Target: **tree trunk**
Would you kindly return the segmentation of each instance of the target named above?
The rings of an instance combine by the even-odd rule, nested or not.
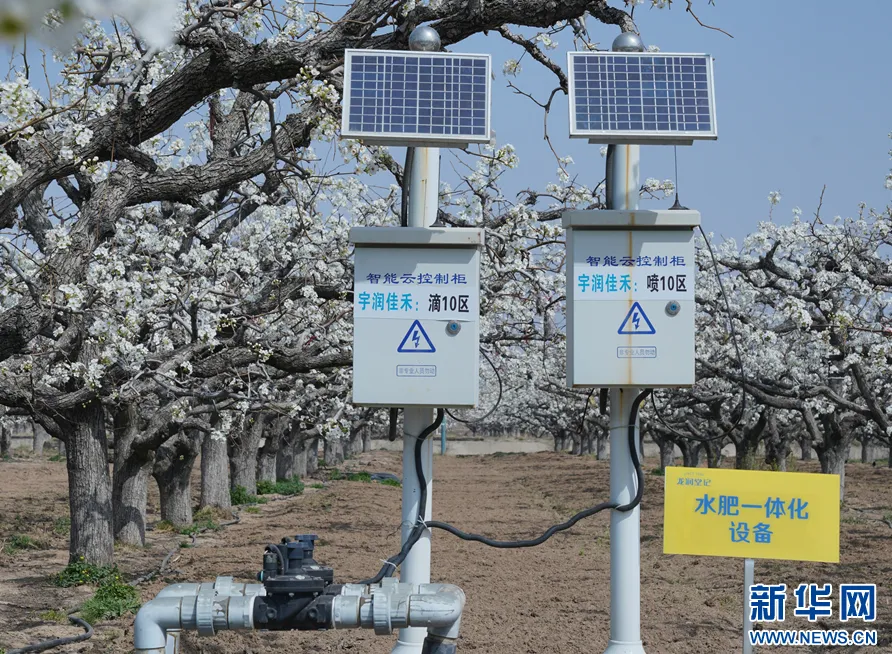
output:
[[[367,453],[371,452],[371,429],[364,429],[362,436],[362,452]]]
[[[308,474],[308,442],[304,439],[300,438],[299,434],[295,437],[298,439],[294,446],[294,474],[300,478],[305,478]]]
[[[145,530],[148,481],[152,469],[153,455],[152,451],[134,451],[133,444],[139,434],[139,420],[138,409],[133,405],[126,405],[114,413],[114,460],[112,492],[114,538],[122,544],[141,546],[145,544]]]
[[[812,452],[811,440],[809,434],[805,433],[800,437],[801,459],[803,461],[808,461],[812,460]]]
[[[774,415],[770,413],[768,421],[768,429],[769,435],[765,442],[765,461],[767,466],[778,471],[787,472],[787,459],[790,453],[790,446],[788,438],[782,437],[778,428]]]
[[[840,501],[844,500],[845,484],[845,467],[848,451],[848,446],[844,450],[839,444],[835,447],[823,448],[818,452],[818,457],[821,464],[821,469],[822,473],[839,475],[840,483]]]
[[[34,422],[33,433],[33,451],[38,455],[42,454],[46,443],[50,438],[49,434],[38,424]]]
[[[160,447],[156,454],[156,459],[152,474],[159,486],[161,509],[161,518],[176,527],[184,527],[192,525],[191,472],[198,453],[200,440],[198,436],[181,432]]]
[[[606,431],[607,430],[599,429],[596,435],[596,458],[599,460],[606,460],[607,458],[608,435]]]
[[[325,438],[324,443],[323,456],[326,466],[331,467],[339,465],[344,462],[344,451],[342,439],[336,436],[330,436]]]
[[[0,422],[0,457],[4,458],[8,458],[10,455],[12,437],[11,436],[11,431],[4,423]]]
[[[709,442],[704,442],[703,446],[706,452],[707,458],[707,464],[709,468],[716,468],[720,467],[723,456],[721,443]]]
[[[682,454],[684,467],[698,467],[699,465],[701,454],[701,446],[688,440],[684,439],[677,442]]]
[[[868,434],[861,438],[861,462],[865,464],[871,464],[874,460],[872,441],[872,437]]]
[[[257,455],[264,428],[269,418],[268,414],[262,413],[253,414],[253,423],[249,418],[244,428],[234,427],[231,437],[230,462],[230,477],[232,491],[241,486],[251,495],[256,494],[256,479]]]
[[[62,428],[67,435],[66,447],[71,527],[69,550],[69,562],[78,562],[82,557],[85,562],[97,565],[111,565],[114,557],[112,518],[112,497],[108,466],[108,446],[105,428],[105,413],[98,400],[89,400],[84,407],[66,412]]]
[[[739,470],[752,470],[756,468],[756,451],[749,439],[741,438],[735,445],[735,468]]]
[[[290,428],[281,436],[276,456],[276,480],[289,480],[296,475],[295,468],[296,446],[295,441],[296,435],[294,430]]]
[[[318,456],[319,438],[314,438],[307,441],[306,454],[306,474],[311,475],[316,473],[318,469]]]
[[[819,460],[821,464],[822,473],[839,475],[840,483],[840,501],[844,500],[845,482],[845,465],[847,460],[852,439],[851,430],[841,428],[838,415],[836,412],[822,415],[821,420],[823,431],[823,442],[816,447]]]
[[[361,450],[362,436],[360,432],[355,432],[350,438],[347,443],[345,450],[345,454],[347,458],[354,458]]]
[[[213,507],[229,511],[231,507],[229,463],[226,438],[216,437],[210,434],[206,434],[203,439],[201,449],[201,489],[200,508]]]
[[[281,440],[280,435],[276,430],[269,429],[262,447],[258,450],[257,465],[257,481],[275,482],[276,478],[277,468],[276,464],[277,458],[277,453],[280,447]]]
[[[660,454],[660,468],[663,469],[674,465],[675,457],[674,450],[675,448],[674,443],[667,439],[661,438],[658,443]]]

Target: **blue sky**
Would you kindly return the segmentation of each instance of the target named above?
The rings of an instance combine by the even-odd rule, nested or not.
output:
[[[734,38],[698,26],[679,0],[670,11],[638,7],[634,15],[645,43],[657,45],[665,52],[705,52],[714,55],[719,139],[678,148],[680,195],[683,204],[701,211],[705,230],[739,239],[768,217],[768,191],[779,190],[783,196],[773,218],[786,221],[796,205],[808,216],[815,212],[822,187],[827,184],[822,216],[854,215],[861,200],[874,207],[886,207],[892,196],[882,185],[890,166],[888,133],[892,131],[892,73],[889,50],[889,27],[892,23],[892,2],[885,0],[856,3],[845,11],[839,2],[827,0],[716,0],[716,7],[699,0],[693,4],[702,21],[726,29]],[[556,163],[542,137],[541,109],[510,91],[501,70],[504,60],[519,57],[521,50],[492,32],[471,39],[450,50],[491,53],[496,76],[493,92],[493,124],[500,142],[511,142],[518,150],[521,166],[510,177],[510,190],[543,186],[542,179],[555,179]],[[552,111],[549,133],[559,152],[575,157],[571,172],[593,185],[603,178],[603,161],[596,146],[568,138],[567,99],[561,95]],[[554,75],[527,57],[515,83],[543,100],[555,85]],[[642,146],[642,177],[674,178],[671,146]],[[589,20],[592,37],[608,49],[618,29]],[[558,35],[559,48],[549,54],[565,68],[570,33]],[[643,202],[642,207],[670,206],[671,199]],[[449,163],[443,158],[444,177]]]

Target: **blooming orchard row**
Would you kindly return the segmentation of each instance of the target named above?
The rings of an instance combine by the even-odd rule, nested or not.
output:
[[[47,86],[17,56],[0,93],[0,401],[9,414],[27,415],[66,443],[71,484],[72,556],[106,564],[113,556],[113,539],[139,544],[144,536],[148,478],[159,480],[163,517],[179,525],[192,521],[187,480],[199,451],[202,459],[202,505],[228,506],[230,486],[253,491],[258,477],[288,476],[312,466],[318,440],[325,441],[326,460],[336,459],[357,436],[386,426],[389,414],[351,405],[353,274],[349,227],[400,223],[402,168],[387,149],[337,139],[343,51],[348,47],[404,48],[411,25],[433,23],[447,46],[497,25],[519,25],[531,34],[499,33],[538,57],[560,31],[589,48],[587,21],[635,29],[630,15],[601,3],[569,1],[545,8],[534,0],[483,4],[469,14],[463,0],[405,6],[396,13],[389,1],[358,0],[340,14],[326,15],[294,0],[177,3],[168,48],[159,47],[122,2],[116,11],[131,21],[87,21],[71,47],[47,64]],[[888,440],[889,380],[887,214],[864,210],[856,220],[765,223],[742,244],[715,244],[730,308],[730,316],[707,251],[698,250],[698,385],[693,391],[658,395],[662,412],[644,414],[646,430],[658,442],[678,445],[689,460],[700,444],[713,460],[717,442],[703,440],[723,431],[737,444],[766,442],[779,463],[792,436],[813,443],[829,471],[838,469],[843,443],[854,436]],[[558,157],[555,181],[511,199],[501,188],[520,161],[507,143],[456,156],[464,174],[441,190],[441,222],[487,229],[480,299],[482,348],[492,365],[483,365],[483,408],[498,407],[474,429],[547,433],[583,452],[602,440],[604,424],[595,395],[565,388],[563,209],[601,207],[603,187],[585,185],[568,173],[573,160]],[[647,180],[644,195],[672,195],[671,181]],[[744,365],[740,366],[728,322],[733,321]],[[105,461],[112,440],[115,464],[111,477]],[[382,277],[381,307],[391,307]]]

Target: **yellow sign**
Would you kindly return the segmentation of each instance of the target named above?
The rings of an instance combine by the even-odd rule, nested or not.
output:
[[[665,470],[664,553],[767,559],[831,562],[839,562],[839,475],[672,467]]]

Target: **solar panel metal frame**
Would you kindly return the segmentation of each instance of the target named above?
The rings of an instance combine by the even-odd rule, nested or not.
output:
[[[371,145],[379,145],[447,147],[462,148],[470,144],[489,144],[491,140],[491,57],[487,54],[476,54],[412,51],[360,49],[346,49],[344,64],[344,89],[342,105],[341,137],[358,140]],[[481,60],[485,62],[485,85],[486,89],[485,110],[485,126],[483,135],[458,134],[452,135],[415,132],[373,132],[358,130],[351,130],[349,124],[351,105],[351,90],[354,56],[399,56],[421,59],[462,59]]]
[[[717,129],[713,60],[711,55],[703,53],[623,52],[604,52],[579,51],[568,53],[569,110],[570,118],[570,138],[588,138],[590,143],[605,144],[681,145],[691,145],[694,140],[714,140],[718,138]],[[580,56],[587,57],[633,57],[637,58],[650,57],[698,57],[706,59],[706,68],[710,129],[702,131],[678,130],[643,130],[577,129],[576,112],[576,72],[573,59]]]

